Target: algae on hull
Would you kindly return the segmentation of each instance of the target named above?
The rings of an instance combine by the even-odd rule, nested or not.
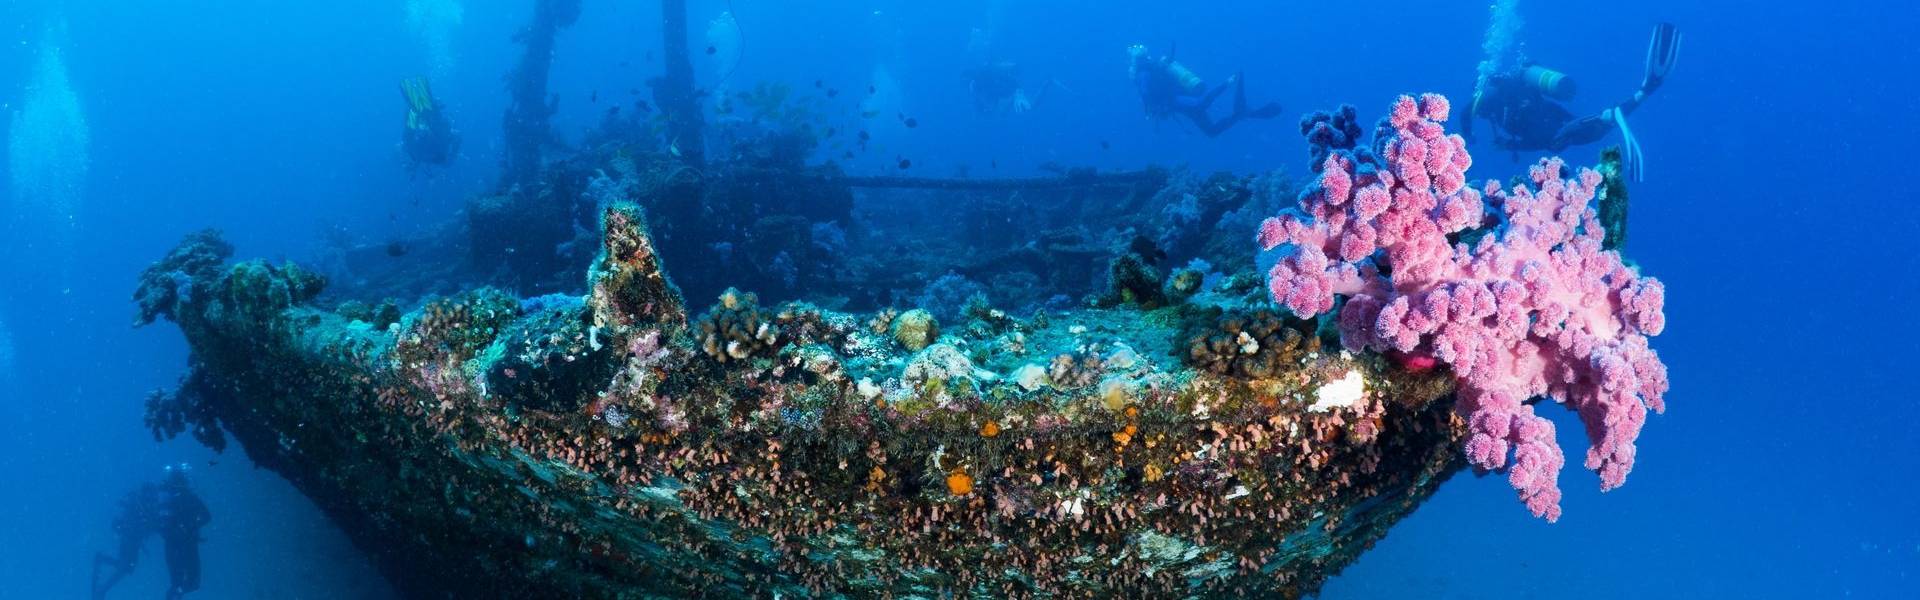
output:
[[[175,319],[194,350],[193,371],[172,401],[217,420],[257,462],[287,477],[338,522],[401,590],[414,594],[620,597],[656,595],[1081,595],[1186,596],[1218,593],[1304,595],[1352,560],[1461,466],[1455,446],[1464,429],[1452,415],[1445,375],[1398,372],[1380,358],[1322,349],[1310,325],[1195,304],[1063,312],[1024,321],[983,309],[921,348],[904,348],[884,317],[853,316],[795,302],[755,312],[754,338],[770,346],[733,354],[702,351],[701,330],[663,273],[636,208],[618,205],[605,213],[605,242],[583,302],[526,303],[486,290],[432,301],[382,331],[308,304],[317,290],[302,270],[251,263],[221,268],[228,252],[213,235],[190,238],[178,255],[220,259],[159,262],[142,279],[142,314]],[[1368,392],[1350,406],[1310,412],[1317,389],[1358,373]],[[1250,364],[1207,354],[1245,347]]]

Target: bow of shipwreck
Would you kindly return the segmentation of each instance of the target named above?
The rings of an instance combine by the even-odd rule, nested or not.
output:
[[[281,474],[317,503],[405,594],[419,596],[926,596],[1304,594],[1355,559],[1461,466],[1448,377],[1400,371],[1378,356],[1345,354],[1316,334],[1312,322],[1194,299],[1159,308],[1085,309],[1021,317],[974,305],[965,323],[936,323],[922,310],[846,314],[799,303],[761,307],[750,294],[729,292],[703,314],[692,316],[660,265],[637,209],[619,206],[604,213],[604,243],[583,297],[518,298],[487,288],[436,299],[404,315],[389,306],[314,304],[325,282],[295,264],[227,263],[232,250],[213,233],[196,234],[147,272],[136,295],[143,321],[176,321],[192,348],[192,369],[177,392],[154,395],[146,417],[159,435],[188,432],[218,449],[229,433],[256,463]]]

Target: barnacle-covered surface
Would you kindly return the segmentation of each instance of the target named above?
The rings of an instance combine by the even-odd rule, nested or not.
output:
[[[320,282],[295,266],[221,265],[230,251],[213,234],[196,235],[142,278],[141,316],[175,319],[194,348],[194,371],[160,411],[168,435],[212,415],[258,463],[284,475],[335,518],[404,592],[457,596],[1105,596],[1153,597],[1224,593],[1303,595],[1352,560],[1461,466],[1446,375],[1401,372],[1378,356],[1345,354],[1316,335],[1311,324],[1197,298],[1023,316],[971,304],[959,323],[938,323],[914,306],[856,316],[796,302],[764,307],[731,290],[704,315],[691,315],[663,272],[637,209],[618,205],[606,211],[604,243],[583,297],[516,298],[487,288],[437,299],[379,328],[363,305],[340,313],[310,304]]]

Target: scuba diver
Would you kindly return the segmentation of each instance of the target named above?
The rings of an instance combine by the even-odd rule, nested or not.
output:
[[[1128,69],[1129,75],[1142,99],[1149,117],[1157,119],[1177,115],[1184,115],[1209,137],[1215,137],[1245,119],[1268,119],[1279,115],[1282,109],[1278,102],[1271,102],[1250,111],[1246,103],[1243,76],[1236,74],[1220,85],[1208,90],[1201,78],[1175,60],[1171,50],[1166,56],[1152,57],[1144,45],[1135,45],[1128,48],[1130,59]],[[1234,92],[1232,113],[1217,121],[1208,113],[1212,103],[1231,87]]]
[[[146,483],[126,495],[120,502],[120,511],[113,521],[113,527],[119,538],[118,555],[96,554],[92,574],[92,598],[99,600],[134,569],[145,541],[149,535],[158,534],[163,540],[170,581],[166,596],[170,600],[177,599],[200,588],[199,530],[212,519],[205,503],[190,489],[187,478],[188,464],[167,466],[162,482]],[[103,582],[100,571],[103,565],[112,569]]]
[[[1049,81],[1036,95],[1030,97],[1020,85],[1018,64],[1009,61],[992,61],[962,72],[969,86],[977,113],[990,115],[1023,113],[1033,108],[1034,104],[1044,96],[1048,88],[1056,82]]]
[[[460,140],[443,111],[444,105],[434,97],[425,78],[408,78],[401,81],[401,88],[408,107],[405,128],[402,133],[402,146],[410,160],[409,171],[417,171],[424,165],[447,165],[457,152]]]
[[[977,113],[984,115],[1020,114],[1031,110],[1045,95],[1051,87],[1062,84],[1051,78],[1040,86],[1038,92],[1031,94],[1022,86],[1018,62],[997,58],[994,26],[971,29],[966,53],[970,62],[975,65],[963,71]],[[998,6],[989,6],[989,21],[998,22]]]
[[[1471,141],[1473,121],[1477,118],[1486,118],[1495,128],[1495,144],[1512,152],[1529,151],[1561,152],[1568,147],[1596,142],[1616,128],[1621,132],[1626,166],[1636,180],[1641,179],[1644,167],[1641,149],[1626,120],[1645,98],[1659,88],[1677,60],[1681,39],[1679,31],[1671,23],[1660,23],[1655,28],[1648,48],[1644,78],[1639,88],[1628,100],[1593,115],[1578,118],[1559,102],[1572,99],[1576,91],[1574,81],[1562,73],[1531,63],[1524,63],[1517,69],[1491,75],[1476,92],[1468,115],[1462,125],[1462,135]]]

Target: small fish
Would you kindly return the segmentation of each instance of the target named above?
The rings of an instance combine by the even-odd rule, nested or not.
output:
[[[877,86],[870,85],[868,89],[869,94],[877,94]]]
[[[598,94],[597,90],[592,90],[590,93],[590,103],[597,103]]]
[[[839,93],[837,89],[830,88],[826,90],[827,97],[832,98],[837,97],[838,93]]]
[[[668,150],[671,156],[678,158],[682,156],[682,154],[677,144],[677,137],[670,142]]]
[[[843,159],[853,159],[855,156],[853,152],[851,150],[844,152]]]
[[[618,66],[624,68],[630,66],[630,61],[623,60],[618,63]]]
[[[638,100],[636,103],[636,108],[642,112],[651,112],[652,108],[647,100]]]
[[[629,88],[629,95],[639,95],[642,91],[637,88]]]
[[[706,54],[711,56],[717,54],[717,48],[711,45],[706,48]]]
[[[906,127],[911,128],[917,128],[917,119],[911,117],[907,117],[903,122]]]
[[[866,111],[862,111],[861,116],[866,119],[870,119],[878,116],[879,112],[877,111],[868,110]]]
[[[814,88],[823,88],[823,80],[816,79],[813,83]]]
[[[997,169],[998,164],[997,163],[997,159],[994,159],[990,161],[990,168]]]
[[[405,242],[398,240],[391,240],[386,246],[385,251],[388,256],[395,258],[402,257],[409,253],[410,249]]]
[[[898,168],[904,170],[909,169],[912,165],[911,160],[904,158],[899,159]]]
[[[871,140],[869,132],[865,130],[862,130],[858,132],[858,137],[861,142],[865,142]]]
[[[837,132],[836,128],[828,127],[826,131],[825,136],[830,138],[834,136]]]
[[[1102,140],[1100,143],[1100,147],[1104,150],[1110,149],[1110,143],[1106,140]]]

